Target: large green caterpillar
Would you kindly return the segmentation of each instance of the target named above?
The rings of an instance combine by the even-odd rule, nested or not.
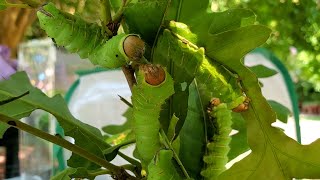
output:
[[[198,47],[191,42],[184,38],[185,36],[195,40],[195,38],[187,27],[188,26],[183,26],[179,23],[171,21],[169,25],[170,29],[165,29],[161,35],[158,40],[157,48],[170,49],[167,51],[171,54],[164,54],[169,57],[175,65],[183,68],[188,75],[194,76],[198,83],[198,87],[200,91],[202,101],[205,103],[210,101],[212,97],[220,98],[224,102],[228,102],[228,106],[231,110],[236,107],[245,101],[245,97],[240,89],[234,91],[234,87],[232,87],[228,81],[231,78],[236,79],[231,77],[229,73],[218,64],[211,61],[205,56],[205,52],[204,48]],[[229,79],[224,78],[228,77]]]
[[[108,68],[116,68],[126,64],[131,60],[139,60],[142,56],[144,52],[144,43],[137,35],[129,34],[121,34],[111,37],[107,36],[103,29],[96,24],[89,24],[77,16],[70,15],[59,10],[51,3],[43,6],[41,10],[37,12],[41,27],[45,30],[50,37],[54,39],[57,45],[63,46],[70,52],[77,52],[81,58],[88,58],[93,64]]]
[[[220,99],[213,99],[208,110],[210,118],[213,122],[214,126],[214,134],[210,142],[206,145],[208,150],[207,155],[205,155],[203,159],[206,164],[206,168],[200,174],[209,180],[216,180],[219,175],[225,170],[225,166],[228,161],[228,153],[230,149],[229,145],[231,138],[229,135],[231,131],[232,120],[231,111],[225,103],[220,103]]]
[[[164,104],[165,100],[171,96],[174,92],[173,84],[173,80],[169,73],[160,66],[158,65],[146,64],[148,65],[140,65],[139,70],[137,74],[137,85],[133,86],[132,97],[133,110],[134,124],[134,130],[136,137],[136,148],[141,160],[143,169],[146,170],[147,165],[150,163],[156,153],[160,148],[160,138],[159,133],[160,127],[160,123],[158,119],[160,114],[161,109],[161,105]]]

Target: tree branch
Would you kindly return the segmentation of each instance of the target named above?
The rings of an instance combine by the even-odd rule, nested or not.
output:
[[[36,136],[63,147],[82,157],[83,157],[109,170],[117,177],[125,177],[125,176],[129,179],[135,179],[137,178],[133,177],[126,172],[123,168],[116,166],[113,164],[95,155],[90,152],[85,150],[77,145],[73,144],[66,140],[58,136],[54,136],[38,129],[24,123],[20,122],[20,121],[5,115],[0,114],[0,121],[18,129],[22,130]]]

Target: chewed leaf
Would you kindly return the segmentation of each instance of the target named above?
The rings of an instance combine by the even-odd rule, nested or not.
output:
[[[254,72],[257,76],[259,78],[266,78],[274,75],[278,73],[276,70],[269,68],[263,65],[257,65],[249,67],[250,70]]]
[[[167,136],[171,143],[174,139],[175,137],[175,130],[177,123],[179,120],[179,118],[174,115],[173,115],[171,119],[170,124],[168,130]]]

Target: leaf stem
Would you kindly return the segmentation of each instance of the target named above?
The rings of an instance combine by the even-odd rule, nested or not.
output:
[[[130,0],[122,0],[122,3],[120,7],[116,13],[113,17],[112,20],[114,23],[118,23],[120,22],[124,11],[126,6],[132,1]]]
[[[110,1],[108,0],[101,0],[100,3],[102,7],[101,10],[100,16],[102,23],[104,26],[104,27],[108,28],[105,26],[110,22],[112,21],[111,12]]]
[[[122,102],[124,102],[128,107],[133,108],[133,105],[127,100],[123,97],[119,95],[118,96]],[[0,103],[1,103],[1,102],[0,101]]]
[[[118,154],[120,156],[128,162],[132,164],[133,165],[137,166],[137,168],[141,170],[141,166],[140,162],[126,155],[119,151]]]
[[[12,118],[5,115],[0,114],[0,121],[14,127],[29,133],[36,136],[53,143],[63,147],[71,151],[76,154],[85,158],[111,171],[113,174],[121,176],[125,173],[123,169],[93,154],[74,144],[73,144],[66,140],[58,136],[54,136],[38,129]],[[130,177],[129,173],[127,176]]]
[[[97,176],[107,174],[111,174],[111,171],[110,171],[106,169],[101,169],[100,171],[89,173],[90,176]]]
[[[174,157],[180,167],[184,174],[187,179],[190,179],[190,177],[187,172],[183,165],[178,156],[171,145],[170,141],[168,139],[163,129],[162,130],[161,128],[160,133],[165,142],[167,148],[171,150],[172,150],[173,154]]]

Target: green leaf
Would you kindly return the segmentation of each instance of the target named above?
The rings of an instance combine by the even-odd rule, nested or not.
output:
[[[150,180],[179,180],[183,178],[178,174],[178,173],[175,168],[175,167],[172,162],[172,160],[173,154],[171,150],[160,150],[153,161],[148,165],[148,173],[149,171],[148,178]]]
[[[272,100],[268,100],[268,102],[273,110],[274,110],[277,115],[277,119],[284,123],[287,123],[288,118],[291,114],[291,112],[288,108],[281,104],[277,102]]]
[[[74,172],[73,172],[68,175],[72,178],[85,178],[90,180],[94,180],[96,176],[100,175],[99,172],[100,171],[104,171],[100,169],[98,169],[89,171],[88,169],[84,168],[76,168]]]
[[[88,151],[93,153],[102,158],[104,157],[101,151],[111,146],[104,142],[100,131],[96,128],[84,123],[73,117],[69,110],[67,105],[64,100],[59,94],[51,98],[47,96],[40,90],[31,85],[25,72],[18,72],[10,77],[10,79],[0,82],[0,101],[10,98],[16,97],[26,92],[29,92],[29,94],[7,104],[2,105],[0,109],[0,114],[2,114],[17,119],[29,116],[31,112],[37,109],[41,109],[50,113],[55,116],[64,130],[66,135],[74,138],[76,144]],[[70,160],[69,166],[74,167],[87,167],[91,169],[99,168],[97,165],[77,155],[73,154]],[[3,130],[8,127],[2,123],[0,129]],[[0,134],[4,134],[2,130]]]
[[[132,108],[128,108],[124,113],[123,115],[126,119],[126,122],[124,124],[120,125],[109,125],[102,127],[102,130],[107,133],[110,134],[114,135],[117,134],[124,132],[124,131],[132,129],[133,127],[134,120],[133,119],[133,110]]]
[[[229,69],[234,69],[235,66],[240,64],[240,59],[244,57],[247,53],[259,46],[263,44],[270,36],[271,30],[264,26],[258,25],[250,25],[233,30],[220,33],[215,35],[209,34],[208,37],[210,40],[205,43],[206,55],[214,60],[219,62],[226,66]]]
[[[135,137],[135,135],[132,129],[127,129],[129,130],[126,130],[118,134],[110,135],[112,136],[108,135],[104,135],[105,139],[106,142],[111,145],[116,145],[120,144],[125,141],[129,139],[131,139]]]
[[[170,120],[174,113],[179,119],[175,129],[177,134],[178,134],[185,120],[187,114],[188,102],[188,94],[189,96],[188,88],[190,84],[194,77],[190,75],[185,72],[185,65],[194,65],[186,61],[178,66],[171,61],[185,59],[192,58],[194,53],[192,50],[185,48],[184,49],[179,46],[177,41],[171,38],[173,36],[169,36],[166,34],[160,34],[154,51],[153,58],[153,63],[162,65],[166,67],[168,72],[174,77],[174,85],[175,93],[167,102],[162,108],[162,111],[160,117],[160,121],[163,129],[167,132],[170,122]]]
[[[266,78],[274,75],[278,73],[276,70],[269,68],[263,65],[257,65],[249,67],[250,70],[254,72],[257,76],[259,78]]]
[[[280,130],[271,126],[271,123],[275,122],[276,116],[263,96],[255,74],[254,74],[239,61],[247,52],[261,44],[268,38],[270,31],[265,27],[257,25],[252,25],[210,36],[213,38],[207,44],[207,55],[221,63],[231,71],[235,73],[240,77],[242,86],[244,91],[251,101],[248,110],[242,113],[247,123],[247,129],[248,143],[252,153],[242,160],[235,164],[221,175],[219,179],[229,180],[230,179],[280,179],[278,180],[293,178],[320,178],[320,159],[317,154],[320,147],[320,142],[319,140],[309,145],[303,146],[287,136]],[[214,44],[220,42],[219,45]]]
[[[180,15],[178,19],[174,20],[182,22],[188,25],[193,33],[197,34],[198,40],[196,44],[200,47],[205,45],[209,38],[208,35],[210,34],[215,35],[227,31],[233,30],[243,26],[252,25],[255,21],[256,16],[251,10],[245,9],[232,9],[222,12],[210,12],[209,8],[211,4],[208,0],[203,0],[195,4],[193,0],[185,0],[180,2],[182,6],[177,6],[180,11]]]
[[[176,1],[171,1],[169,5],[168,11],[165,15],[165,19],[171,21],[169,20],[174,20],[180,22],[186,22],[183,20],[190,20],[192,19],[197,15],[204,12],[209,9],[209,0],[205,0],[197,1],[197,3],[196,3],[192,0],[174,0]]]
[[[176,127],[177,123],[179,120],[179,118],[174,115],[173,115],[171,119],[167,134],[167,136],[171,143],[173,141],[176,135],[175,132]]]
[[[201,101],[199,96],[200,96],[195,83],[194,82],[190,85],[189,89],[188,110],[187,117],[179,135],[180,139],[180,147],[179,158],[181,159],[182,163],[192,178],[199,179],[201,178],[200,171],[202,170],[203,164],[202,158],[205,152],[206,140],[205,136],[204,114]]]
[[[105,157],[107,161],[111,161],[117,156],[119,149],[130,144],[134,143],[136,141],[132,140],[128,140],[124,142],[123,142],[120,144],[118,144],[107,149],[103,151]]]
[[[147,42],[147,43],[151,48],[152,46],[159,28],[161,24],[162,20],[167,4],[167,0],[158,0],[156,1],[140,1],[136,3],[132,3],[125,9],[124,14],[125,21],[128,26],[130,34],[131,33],[135,33],[141,35],[142,39]]]
[[[232,113],[232,119],[233,125],[232,123],[232,128],[238,131],[237,133],[232,135],[232,139],[229,145],[230,149],[229,153],[228,154],[229,161],[235,158],[241,154],[249,150],[250,149],[247,142],[246,126],[245,121],[241,115],[240,113]]]
[[[76,172],[76,169],[72,168],[68,168],[64,170],[59,173],[50,179],[51,180],[70,180],[72,179],[68,176]]]

